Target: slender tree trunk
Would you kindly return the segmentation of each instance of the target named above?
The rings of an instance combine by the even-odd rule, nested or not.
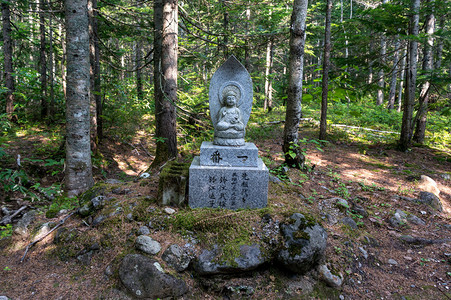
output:
[[[65,39],[63,38],[65,30],[64,26],[60,23],[59,28],[60,36],[62,52],[61,67],[61,78],[64,97],[66,100],[67,98],[67,90],[66,61],[67,54],[66,43]]]
[[[5,2],[2,2],[2,14],[3,36],[4,67],[4,77],[6,90],[6,112],[8,120],[16,120],[13,114],[14,112],[14,94],[15,90],[13,74],[13,62],[12,60],[13,52],[11,36],[10,11],[9,3]]]
[[[401,133],[399,143],[399,147],[401,151],[407,151],[411,144],[413,128],[412,123],[413,110],[415,102],[415,96],[417,73],[418,49],[418,42],[414,39],[409,40],[407,56],[406,79],[405,96],[403,106],[403,113]],[[412,0],[412,14],[410,22],[409,34],[414,37],[418,36],[419,32],[419,16],[420,0]]]
[[[177,156],[176,114],[177,90],[177,69],[178,47],[177,35],[178,25],[178,15],[177,0],[155,0],[154,5],[155,34],[154,43],[154,62],[155,66],[154,75],[155,103],[156,135],[156,155],[152,167],[158,166],[166,160]]]
[[[266,55],[265,77],[265,93],[264,110],[272,111],[272,80],[270,76],[272,70],[273,58],[273,47],[274,43],[273,43],[272,39],[270,39],[267,44]]]
[[[46,38],[45,23],[45,19],[44,12],[45,14],[46,5],[45,0],[39,0],[39,9],[40,31],[40,64],[39,62],[40,68],[40,81],[41,113],[41,119],[47,118],[48,114],[47,88],[47,75],[46,52]]]
[[[384,99],[384,89],[385,83],[384,76],[384,72],[383,68],[385,64],[386,49],[387,39],[385,31],[384,31],[381,36],[380,60],[380,68],[378,74],[378,86],[379,88],[377,92],[377,99],[376,103],[378,106],[383,105]],[[382,4],[386,4],[388,0],[382,0]]]
[[[390,109],[394,109],[394,106],[396,95],[397,78],[398,74],[399,53],[399,51],[400,43],[399,38],[398,35],[395,39],[395,51],[393,57],[393,66],[390,84],[390,88],[388,100],[388,108]]]
[[[223,54],[225,59],[227,59],[229,55],[228,52],[228,29],[229,19],[229,15],[226,4],[225,5],[225,0],[221,0],[222,5],[224,10],[223,17],[223,30],[224,34],[223,43]]]
[[[136,66],[135,64],[136,70],[136,79],[137,95],[138,101],[143,101],[144,97],[143,92],[142,71],[141,69],[142,65],[141,66],[142,58],[142,43],[139,39],[136,43],[135,52]]]
[[[436,53],[435,64],[435,68],[436,70],[441,68],[442,60],[442,58],[444,43],[443,39],[438,39],[437,42]],[[439,29],[444,29],[445,22],[445,18],[443,15],[440,19],[439,25]]]
[[[304,50],[306,35],[306,28],[305,24],[307,15],[308,0],[294,0],[293,5],[293,10],[291,18],[290,35],[289,81],[288,86],[288,92],[286,114],[284,132],[284,139],[282,149],[285,156],[285,162],[290,166],[304,167],[305,158],[299,148],[299,124],[302,113],[302,85],[304,61]]]
[[[406,51],[403,51],[402,58],[400,75],[399,76],[399,87],[397,101],[397,112],[399,112],[401,111],[402,103],[402,97],[403,87],[406,70],[405,71],[406,61],[406,55],[407,57]]]
[[[245,45],[245,65],[244,65],[248,72],[251,73],[251,62],[250,45],[249,38],[246,38]],[[250,7],[247,7],[246,12],[246,36],[249,32],[249,28],[251,12]]]
[[[90,118],[89,114],[90,108],[90,86],[89,37],[87,0],[65,0],[66,28],[67,50],[67,90],[66,113],[66,129],[67,133],[66,144],[66,161],[65,188],[69,197],[72,197],[80,194],[92,187],[94,182],[92,174],[90,136]]]
[[[90,74],[90,123],[91,149],[95,154],[97,150],[98,141],[97,130],[97,112],[95,84],[96,77],[95,68],[96,61],[95,60],[95,51],[96,51],[94,38],[95,40],[97,33],[95,31],[97,22],[95,13],[97,2],[96,4],[96,0],[88,0],[87,5],[88,9],[89,23],[89,42]]]
[[[52,18],[52,14],[49,14],[49,77],[50,93],[49,114],[50,119],[53,123],[55,116],[55,102],[54,83],[54,65],[53,44],[53,39]]]
[[[327,114],[328,82],[330,61],[331,43],[331,18],[332,4],[332,0],[327,0],[326,12],[325,29],[325,41],[324,52],[323,67],[322,90],[321,115],[319,139],[323,140],[326,138],[327,122]]]
[[[433,50],[435,22],[435,18],[433,8],[435,4],[435,0],[427,0],[426,4],[432,11],[426,18],[426,33],[428,36],[427,41],[423,49],[423,61],[422,68],[424,72],[429,76],[427,73],[431,72],[433,69]],[[414,141],[421,144],[424,142],[426,126],[428,108],[429,100],[429,95],[430,83],[431,82],[427,81],[423,83],[420,93],[420,103],[416,119],[416,129],[413,138]]]
[[[373,62],[372,58],[374,45],[372,40],[370,40],[369,45],[369,52],[370,56],[368,64],[369,65],[368,72],[369,72],[368,77],[368,83],[370,86],[373,82]]]

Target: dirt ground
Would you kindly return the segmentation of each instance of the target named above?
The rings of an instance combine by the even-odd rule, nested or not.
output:
[[[306,145],[309,173],[291,168],[284,183],[269,183],[268,205],[276,213],[283,208],[305,210],[321,219],[328,233],[327,265],[345,279],[339,289],[326,288],[309,290],[309,283],[315,274],[300,275],[290,274],[274,265],[234,278],[220,278],[230,286],[252,287],[252,292],[233,294],[211,288],[207,281],[214,279],[196,280],[187,272],[179,274],[191,288],[183,299],[446,299],[451,299],[451,168],[451,154],[428,148],[413,147],[409,153],[399,152],[389,145],[379,144],[367,145],[344,141],[325,144],[320,152],[311,144]],[[15,235],[0,241],[0,294],[13,299],[129,299],[122,290],[117,275],[117,268],[125,247],[134,248],[129,234],[145,223],[140,221],[130,222],[124,217],[115,225],[108,248],[102,245],[87,265],[74,258],[62,260],[55,255],[54,233],[50,235],[30,249],[24,261],[20,262],[30,238]],[[153,173],[148,181],[134,180],[152,163],[152,146],[144,136],[129,143],[122,143],[111,138],[102,145],[100,151],[109,163],[102,171],[94,169],[98,182],[108,177],[122,180],[120,188],[131,192],[114,196],[121,203],[133,203],[146,196],[157,197],[158,173]],[[354,216],[359,228],[353,229],[340,223],[329,222],[323,211],[327,201],[336,197],[344,198],[364,209],[369,216]],[[418,183],[420,175],[427,175],[437,182],[444,211],[439,212],[428,206],[412,202],[408,198],[417,198],[420,191]],[[283,163],[280,129],[274,129],[277,137],[254,141],[259,149],[259,154],[270,169],[275,170]],[[15,156],[20,152],[24,158],[42,141],[24,138],[15,141],[6,151]],[[420,225],[409,223],[394,227],[389,221],[397,209],[421,218],[426,224]],[[83,224],[83,220],[74,215],[62,225],[69,229],[74,228],[95,239],[97,229]],[[163,250],[172,243],[181,242],[183,238],[168,231],[162,230],[152,233],[152,238],[161,242]],[[44,211],[37,216],[34,223],[57,222],[65,218],[65,214],[47,220]],[[0,203],[16,209],[25,202],[18,199]],[[60,174],[55,178],[43,178],[49,184],[62,178]],[[407,235],[418,239],[410,243],[402,239]],[[338,218],[349,216],[347,211],[338,211]],[[315,134],[310,128],[305,128],[306,135]],[[183,157],[187,162],[191,157]]]

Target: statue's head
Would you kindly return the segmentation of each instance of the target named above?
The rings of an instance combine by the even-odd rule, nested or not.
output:
[[[220,98],[222,107],[223,106],[237,106],[239,101],[241,97],[241,92],[239,87],[235,85],[231,84],[224,87],[222,91],[222,98]]]

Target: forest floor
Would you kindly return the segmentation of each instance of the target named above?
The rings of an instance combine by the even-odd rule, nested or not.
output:
[[[281,172],[283,157],[281,150],[283,124],[266,125],[266,134],[259,138],[251,138],[259,150],[259,154],[274,174],[286,179],[281,183],[269,182],[268,206],[275,219],[288,211],[308,212],[320,219],[328,234],[327,263],[345,279],[339,289],[317,288],[307,285],[312,275],[303,276],[291,274],[274,266],[258,270],[227,281],[229,285],[253,287],[247,296],[225,294],[224,290],[214,289],[193,278],[186,272],[180,275],[191,288],[183,299],[227,299],[231,298],[272,299],[451,299],[451,154],[446,152],[424,147],[414,147],[407,153],[396,151],[393,146],[381,143],[363,143],[344,138],[323,144],[320,151],[315,143],[306,143],[307,165],[314,168],[307,172],[291,168],[285,173]],[[82,263],[74,257],[62,259],[54,242],[54,234],[49,235],[30,250],[22,263],[25,247],[31,240],[30,235],[13,235],[0,240],[0,295],[15,299],[129,299],[120,288],[117,270],[121,257],[132,250],[134,232],[146,222],[141,219],[129,221],[123,213],[115,223],[107,223],[114,229],[105,234],[106,227],[86,226],[81,218],[72,215],[62,226],[68,228],[74,228],[94,241],[100,241],[101,249],[94,254],[88,263]],[[137,177],[151,165],[154,147],[150,138],[141,133],[127,144],[108,137],[100,147],[101,159],[108,163],[94,169],[98,181],[115,178],[122,182],[119,186],[122,192],[113,195],[123,206],[136,204],[144,197],[156,198],[158,186],[158,173],[153,173],[150,178],[144,180]],[[37,149],[44,147],[50,140],[43,130],[16,137],[5,151],[13,157],[36,157]],[[437,182],[444,211],[440,213],[428,206],[412,202],[408,198],[417,198],[421,189],[418,182],[421,175],[427,175]],[[45,216],[46,208],[35,202],[31,202],[16,194],[14,198],[8,200],[0,195],[0,206],[6,206],[13,210],[25,204],[35,207],[38,212],[33,224],[60,221],[66,214],[49,219]],[[160,242],[163,250],[173,243],[184,243],[183,237],[164,228],[152,232],[152,238]],[[330,200],[337,196],[362,207],[368,216],[353,213],[346,208],[338,209],[330,207]],[[425,224],[406,223],[395,226],[389,220],[397,209],[420,218]],[[45,171],[36,175],[43,187],[62,180],[62,173],[55,174]],[[354,218],[358,227],[353,228],[340,222],[330,222],[323,213],[328,209],[338,220],[346,216]],[[317,135],[317,128],[306,124],[301,130],[302,135],[311,138]],[[182,160],[189,161],[195,153],[184,153]],[[416,241],[407,242],[401,238],[408,235]],[[176,215],[187,208],[176,208]],[[161,251],[155,258],[161,261]]]

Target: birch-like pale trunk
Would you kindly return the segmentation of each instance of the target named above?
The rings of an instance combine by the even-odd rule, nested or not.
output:
[[[90,138],[90,72],[89,49],[89,34],[88,21],[87,0],[65,0],[66,27],[67,63],[67,90],[66,113],[66,158],[65,181],[65,188],[69,197],[77,196],[92,187],[94,182],[92,172]]]
[[[418,43],[416,39],[410,39],[409,41],[407,55],[406,80],[405,94],[404,98],[402,124],[399,145],[400,151],[407,151],[411,145],[413,128],[412,124],[413,122],[413,112],[415,101],[415,95],[417,75],[418,49]],[[417,37],[419,33],[419,18],[420,0],[412,0],[412,14],[410,19],[409,34],[414,37]]]
[[[304,51],[306,36],[306,25],[305,25],[307,14],[308,0],[294,0],[290,26],[290,47],[289,70],[288,89],[283,144],[282,149],[285,156],[286,163],[291,166],[303,167],[305,161],[305,157],[301,152],[298,145],[299,141],[299,124],[302,113],[302,85],[304,61]]]
[[[270,77],[271,71],[272,71],[273,59],[273,48],[274,44],[271,38],[267,43],[266,54],[265,76],[265,91],[264,110],[266,110],[271,111],[272,107],[272,81]]]

